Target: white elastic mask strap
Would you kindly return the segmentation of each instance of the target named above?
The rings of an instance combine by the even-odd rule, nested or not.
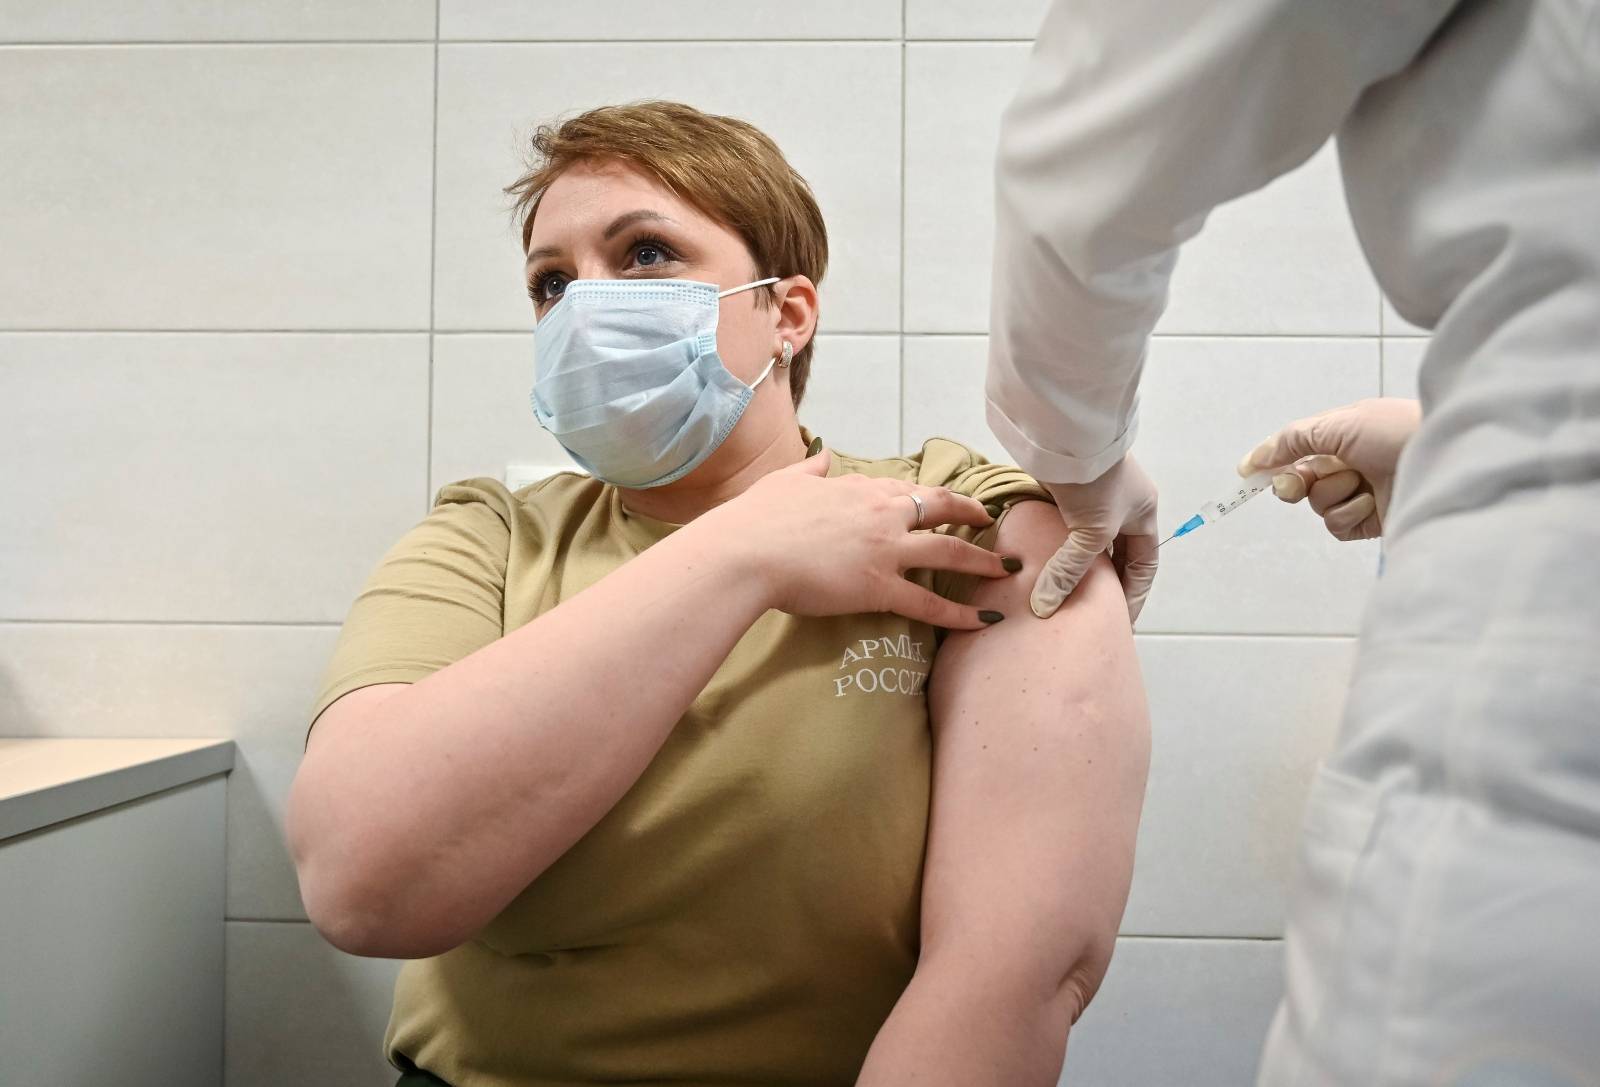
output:
[[[720,299],[731,295],[758,287],[778,282],[780,277],[770,277],[768,278],[756,281],[720,292],[717,296]]]
[[[758,388],[771,372],[777,360],[778,356],[773,356],[769,361],[768,365],[757,380],[750,386],[752,390]]]
[[[737,293],[765,285],[778,282],[780,277],[770,277],[720,292],[717,297],[722,298]],[[777,360],[777,356],[773,356],[759,378],[749,387],[755,389],[763,382],[770,373]]]

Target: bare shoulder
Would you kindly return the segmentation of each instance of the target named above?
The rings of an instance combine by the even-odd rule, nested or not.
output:
[[[364,718],[373,708],[410,684],[397,682],[372,684],[349,691],[328,705],[312,724],[306,747],[307,756],[320,745],[326,746],[331,737],[347,731],[353,721]]]
[[[997,542],[1021,549],[1046,551],[1046,557],[1055,550],[1066,537],[1067,529],[1056,506],[1051,502],[1030,499],[1016,503],[1004,512],[1000,524]]]
[[[1044,565],[1057,551],[1066,538],[1068,530],[1055,504],[1042,500],[1025,500],[1009,508],[1002,517],[994,548],[997,553],[1016,557],[1023,562],[1022,570],[1010,577],[987,582],[980,587],[973,601],[976,606],[995,607],[1009,615],[1020,610],[1032,618],[1028,602],[1033,585]],[[1109,558],[1102,556],[1093,563],[1075,591],[1056,614],[1087,618],[1087,613],[1106,613],[1126,617],[1126,603]]]

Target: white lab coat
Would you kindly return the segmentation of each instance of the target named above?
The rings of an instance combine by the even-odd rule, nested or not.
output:
[[[1370,603],[1341,734],[1310,789],[1286,938],[1286,994],[1269,1034],[1258,1077],[1262,1087],[1471,1087],[1600,1085],[1600,12],[1593,0],[1057,0],[1043,24],[1022,88],[1005,114],[997,173],[997,232],[988,395],[990,425],[1022,467],[1051,482],[1091,480],[1123,454],[1135,436],[1136,383],[1180,243],[1198,231],[1210,209],[1293,169],[1336,133],[1351,216],[1380,285],[1406,319],[1435,331],[1420,373],[1424,423],[1402,458],[1386,538],[1387,567]]]

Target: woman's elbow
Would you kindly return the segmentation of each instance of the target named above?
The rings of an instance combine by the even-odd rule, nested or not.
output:
[[[1052,1036],[1076,1023],[1098,991],[1107,972],[1116,943],[1115,925],[1102,931],[1084,932],[1062,943],[1051,952],[1043,952],[1033,943],[1010,942],[1008,950],[996,955],[995,948],[1004,944],[990,934],[926,956],[917,973],[933,976],[1005,1012],[1009,1019],[1046,1024]]]
[[[337,832],[329,822],[310,819],[304,805],[306,797],[292,792],[286,827],[289,847],[305,912],[314,929],[335,948],[355,956],[391,958],[419,958],[437,954],[460,941],[456,933],[444,931],[438,920],[444,911],[419,909],[410,900],[420,889],[416,882],[403,879],[402,865],[377,863],[382,852],[372,836]]]
[[[1109,968],[1116,941],[1115,929],[1081,936],[1062,948],[1057,955],[1038,955],[1026,964],[1017,962],[1001,981],[1000,989],[1021,1013],[1042,1013],[1045,1020],[1063,1032],[1076,1023],[1098,992]]]
[[[302,869],[300,879],[302,900],[311,925],[326,941],[339,950],[355,956],[398,959],[424,958],[439,955],[462,942],[466,935],[455,930],[439,912],[396,908],[402,895],[363,889],[350,880],[322,880]]]
[[[348,954],[366,957],[390,957],[376,946],[384,927],[369,911],[361,909],[342,896],[327,890],[321,885],[302,874],[300,882],[302,901],[312,927],[332,946]]]
[[[1075,1025],[1098,992],[1109,968],[1116,944],[1116,931],[1112,929],[1096,934],[1085,940],[1058,981],[1056,988],[1055,1002],[1067,1020],[1068,1025]]]

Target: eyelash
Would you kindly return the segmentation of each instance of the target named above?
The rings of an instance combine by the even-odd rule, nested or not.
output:
[[[665,262],[672,262],[679,259],[677,253],[665,240],[654,234],[642,233],[631,239],[628,249],[629,254],[642,247],[649,247],[661,251]],[[551,276],[565,274],[557,271],[545,270],[534,276],[528,287],[528,295],[535,305],[541,305],[545,300],[542,294],[543,288]]]

